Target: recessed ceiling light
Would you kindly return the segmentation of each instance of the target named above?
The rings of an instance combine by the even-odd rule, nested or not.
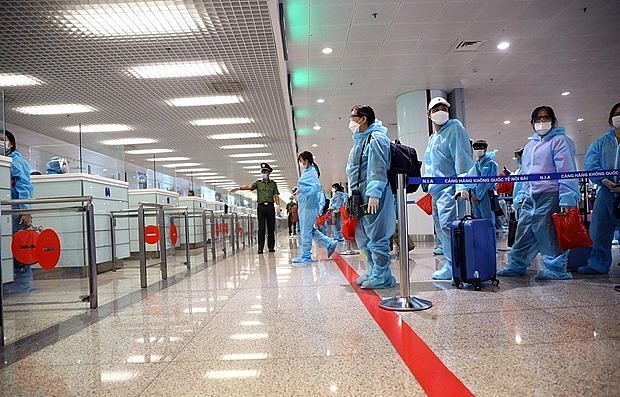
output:
[[[237,163],[242,164],[252,164],[254,163],[259,164],[263,162],[266,162],[270,164],[277,161],[273,159],[249,159],[247,160],[243,160],[237,161]]]
[[[233,95],[228,95],[224,96],[204,96],[194,97],[176,98],[164,101],[169,105],[178,107],[201,106],[205,106],[237,103],[244,102],[243,98],[239,96]]]
[[[246,153],[230,154],[229,157],[234,158],[254,157],[265,157],[273,155],[270,153],[260,152],[262,153]]]
[[[101,141],[102,144],[107,145],[129,145],[148,144],[158,142],[154,139],[146,138],[122,138],[118,139],[107,140]],[[170,149],[165,149],[168,150]]]
[[[561,94],[562,96],[566,96],[570,95],[570,92],[568,91],[563,92]]]
[[[154,154],[169,153],[174,151],[170,149],[138,149],[136,150],[130,150],[125,152],[126,154],[135,155]]]
[[[202,119],[190,121],[191,124],[197,126],[204,126],[223,125],[244,124],[248,123],[252,123],[255,121],[251,118],[218,118],[214,119]]]
[[[43,84],[43,82],[36,78],[29,75],[16,74],[8,73],[0,73],[0,87],[24,86],[35,85]]]
[[[126,131],[133,130],[133,128],[127,125],[119,124],[94,124],[90,125],[81,125],[81,133],[104,132],[113,132]],[[76,133],[80,132],[80,126],[71,126],[63,129],[69,132],[73,132]]]
[[[316,144],[312,144],[312,147],[316,147],[314,148],[318,147],[318,144],[314,143]]]
[[[324,103],[325,101],[325,99],[321,98],[319,98],[315,101],[318,103]]]
[[[582,118],[578,118],[577,121],[580,122],[585,120]]]
[[[150,158],[147,160],[156,162],[175,161],[183,161],[191,159],[187,157],[158,157],[160,158],[155,157],[157,158]]]
[[[217,173],[213,172],[193,172],[185,174],[188,176],[212,176],[217,175]],[[180,170],[175,170],[178,172],[184,172],[186,171]]]
[[[220,149],[228,150],[241,149],[249,149],[264,148],[268,146],[265,144],[239,144],[237,145],[229,145],[221,146]]]
[[[196,175],[195,172],[208,171],[212,170],[209,168],[188,168],[186,169],[178,169],[175,171],[180,172],[189,172],[193,174],[194,175]]]
[[[26,114],[35,115],[44,115],[67,114],[79,113],[92,112],[96,110],[96,109],[90,106],[78,104],[59,104],[55,105],[49,105],[29,106],[19,107],[14,109],[15,111]]]
[[[214,62],[198,61],[193,62],[176,62],[146,65],[131,67],[127,69],[129,73],[138,78],[165,78],[192,77],[216,75],[221,75],[228,72],[225,66]]]
[[[76,6],[63,12],[63,19],[58,18],[63,26],[72,30],[78,30],[89,35],[113,37],[118,36],[136,36],[175,35],[190,32],[196,32],[206,28],[201,15],[194,7],[188,8],[184,2],[158,1],[151,1],[108,3]]]
[[[263,137],[263,134],[259,133],[255,133],[249,132],[247,133],[238,133],[220,134],[216,134],[208,136],[208,138],[216,140],[237,139],[258,138]]]
[[[317,124],[315,124],[313,128],[313,129],[317,131],[321,129],[321,126]]]
[[[509,120],[505,120],[503,123],[507,125],[511,123],[511,121]]]
[[[510,47],[510,43],[505,41],[504,42],[500,42],[497,46],[498,49],[503,50],[504,50]]]
[[[188,163],[183,163],[167,164],[163,164],[162,167],[170,168],[187,167],[196,166],[200,165],[200,163],[196,163],[186,162]]]
[[[328,55],[326,54],[331,54],[333,51],[333,49],[329,47],[327,47],[322,49],[322,53]]]

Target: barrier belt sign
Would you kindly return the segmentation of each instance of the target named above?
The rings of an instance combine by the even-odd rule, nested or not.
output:
[[[620,177],[620,169],[614,169],[612,170],[590,171],[580,171],[559,173],[526,174],[520,175],[481,177],[411,177],[407,180],[409,184],[463,184],[486,183],[509,182],[547,181],[554,180],[562,180],[586,178],[597,177]]]

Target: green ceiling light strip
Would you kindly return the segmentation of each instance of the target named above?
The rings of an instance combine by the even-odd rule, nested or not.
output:
[[[301,128],[297,130],[298,135],[301,136],[307,136],[312,134],[313,132],[313,130],[308,128]]]
[[[309,8],[307,0],[288,0],[286,3],[286,18],[287,28],[290,34],[290,37],[293,42],[298,41],[307,40],[309,35]]]

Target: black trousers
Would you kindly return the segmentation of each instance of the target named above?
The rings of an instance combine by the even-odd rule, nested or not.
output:
[[[290,215],[288,217],[288,230],[289,236],[292,235],[296,235],[296,230],[297,222],[293,221],[293,217],[294,216]]]
[[[273,204],[259,204],[257,209],[258,225],[258,250],[263,252],[265,240],[265,231],[267,230],[268,235],[267,240],[268,250],[275,250],[275,208]]]

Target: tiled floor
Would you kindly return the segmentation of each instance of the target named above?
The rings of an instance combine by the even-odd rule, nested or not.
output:
[[[160,288],[155,267],[149,273],[150,288],[140,292],[136,268],[100,275],[100,309],[93,313],[78,298],[86,289],[77,280],[37,282],[37,293],[9,299],[6,317],[7,346],[3,356],[7,364],[0,365],[0,396],[62,396],[66,395],[155,396],[310,396],[333,395],[358,396],[413,396],[426,394],[334,262],[323,259],[306,268],[292,268],[287,260],[297,252],[297,241],[280,238],[277,253],[257,255],[252,248],[203,267],[201,249],[193,252],[194,267],[189,273],[179,261],[170,264],[168,287]],[[457,290],[448,282],[431,282],[430,273],[440,266],[440,257],[433,257],[431,245],[420,244],[410,255],[412,267],[412,294],[433,301],[431,310],[399,314],[473,394],[480,396],[620,396],[620,294],[612,288],[620,282],[620,267],[615,266],[609,276],[557,282],[533,282],[534,267],[527,278],[503,279],[499,289],[488,285],[481,291]],[[37,331],[47,339],[42,348],[34,342],[20,360],[15,360],[10,349]],[[343,256],[354,269],[364,269],[359,256]],[[377,291],[384,297],[394,296],[399,289]],[[506,252],[502,250],[498,255],[502,268]],[[318,249],[317,258],[325,258],[325,249]],[[394,260],[393,269],[398,278],[398,262]],[[619,256],[615,248],[615,264]]]

